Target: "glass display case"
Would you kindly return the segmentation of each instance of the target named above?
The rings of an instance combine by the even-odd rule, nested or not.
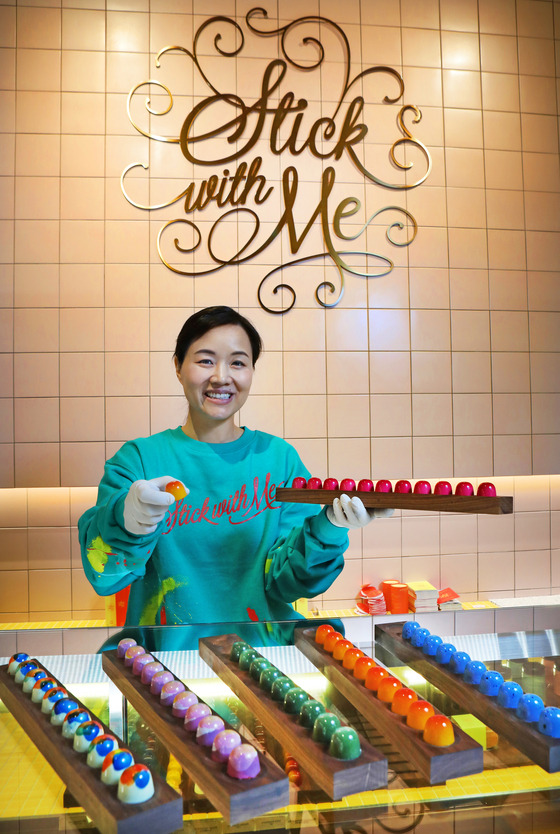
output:
[[[482,772],[431,785],[407,760],[398,746],[385,739],[382,725],[373,726],[316,667],[294,643],[294,622],[146,628],[112,634],[107,640],[107,629],[84,629],[84,652],[68,651],[44,655],[35,648],[44,644],[42,633],[31,629],[18,635],[17,649],[37,658],[71,693],[127,744],[136,761],[146,764],[183,797],[183,831],[193,832],[280,831],[373,834],[377,832],[478,832],[560,832],[560,772],[548,773],[490,727],[464,719],[469,712],[382,647],[365,634],[350,641],[447,716],[453,716],[484,747]],[[123,696],[120,688],[104,673],[103,651],[111,652],[123,636],[132,636],[248,742],[276,761],[288,776],[289,804],[231,826],[206,798],[201,782],[184,770],[153,727]],[[222,679],[198,653],[198,638],[228,634],[244,640],[312,697],[353,728],[388,760],[388,783],[373,790],[365,790],[334,800],[323,791],[298,760],[298,749],[288,749],[282,739]],[[78,805],[66,785],[3,703],[0,707],[0,834],[24,831],[96,831],[96,825]],[[452,638],[455,646],[521,685],[524,691],[538,694],[547,706],[560,706],[560,631],[465,635]],[[315,628],[315,620],[304,625]],[[74,634],[73,645],[81,643]]]

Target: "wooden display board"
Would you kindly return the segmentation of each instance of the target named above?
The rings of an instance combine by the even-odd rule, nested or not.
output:
[[[117,786],[108,786],[101,781],[100,770],[89,767],[86,762],[86,754],[73,750],[73,740],[62,737],[61,727],[50,724],[50,715],[42,713],[40,704],[32,702],[30,694],[25,694],[8,671],[8,665],[0,666],[0,697],[7,708],[48,762],[102,834],[152,834],[156,831],[160,834],[169,834],[183,828],[183,798],[156,773],[152,773],[155,792],[152,798],[143,803],[131,805],[123,804],[117,797]],[[69,695],[78,703],[77,707],[92,712],[67,690]],[[103,726],[105,734],[116,735],[96,717],[92,717]],[[36,661],[52,677],[51,673],[40,663]]]
[[[333,799],[337,800],[347,795],[387,786],[387,759],[360,736],[362,752],[360,757],[351,761],[343,761],[330,756],[324,746],[314,741],[309,730],[298,723],[298,716],[286,713],[281,703],[272,699],[251,677],[248,671],[242,670],[229,656],[232,644],[242,638],[234,634],[216,637],[200,638],[199,643],[199,654],[213,670],[252,711],[275,736],[286,750],[295,756],[302,768],[313,781]]]
[[[315,628],[295,630],[295,645],[382,735],[388,739],[430,784],[440,784],[449,779],[481,772],[483,768],[483,748],[458,727],[454,727],[455,742],[448,747],[434,747],[423,740],[422,733],[409,727],[405,717],[393,713],[390,705],[379,700],[374,692],[366,689],[363,682],[356,679],[351,671],[346,669],[314,640]]]
[[[407,641],[402,638],[402,623],[375,625],[375,638],[377,643],[416,671],[428,681],[441,690],[460,706],[490,727],[538,765],[548,772],[560,772],[560,738],[553,738],[540,733],[534,725],[526,723],[516,716],[515,710],[503,708],[498,703],[496,698],[481,693],[476,686],[466,683],[461,675],[454,674],[447,666],[440,664]]]
[[[105,672],[150,727],[164,746],[171,752],[183,768],[202,790],[207,798],[231,825],[243,822],[289,804],[289,780],[286,774],[272,758],[259,752],[261,771],[257,777],[244,780],[227,776],[225,764],[214,761],[211,757],[211,749],[197,744],[195,734],[184,729],[183,720],[172,715],[171,707],[162,705],[160,697],[151,693],[149,686],[142,684],[140,678],[116,656],[116,650],[102,653],[102,664]],[[226,722],[225,729],[233,729]]]
[[[498,496],[494,497],[478,496],[445,495],[402,493],[387,493],[315,489],[298,489],[283,487],[277,487],[275,495],[277,500],[282,502],[331,504],[334,498],[346,494],[351,498],[355,496],[360,498],[366,508],[389,508],[393,509],[485,514],[511,514],[513,510],[513,496]]]

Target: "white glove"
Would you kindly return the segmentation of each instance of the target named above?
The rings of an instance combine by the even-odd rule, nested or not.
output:
[[[123,512],[125,529],[135,535],[147,535],[153,533],[175,499],[173,495],[165,491],[166,484],[176,480],[168,475],[148,480],[137,480],[131,486],[125,499]]]
[[[364,527],[375,518],[389,517],[394,514],[394,509],[386,508],[372,508],[366,509],[361,499],[356,496],[351,499],[348,495],[343,494],[338,498],[334,499],[332,506],[327,507],[326,513],[329,520],[334,526],[350,529],[356,529]]]

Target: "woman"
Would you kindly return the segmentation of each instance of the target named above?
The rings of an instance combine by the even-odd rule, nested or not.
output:
[[[159,624],[164,606],[167,624],[285,620],[296,617],[291,604],[300,597],[310,598],[327,590],[342,569],[349,528],[364,526],[375,515],[358,500],[343,496],[325,509],[315,505],[280,503],[274,500],[276,486],[290,485],[294,476],[309,475],[294,448],[279,437],[237,426],[234,418],[249,396],[255,364],[261,351],[261,338],[251,323],[233,309],[221,306],[204,309],[189,317],[179,334],[173,361],[190,409],[184,426],[126,443],[106,464],[96,506],[84,514],[78,523],[85,574],[98,594],[110,595],[130,585],[126,625]],[[171,481],[181,481],[188,495],[177,500],[164,489]]]

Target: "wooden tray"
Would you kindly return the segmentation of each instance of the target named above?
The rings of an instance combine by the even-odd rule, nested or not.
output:
[[[228,659],[233,642],[242,639],[233,634],[216,637],[200,638],[199,643],[199,654],[211,668],[275,735],[285,749],[296,757],[298,762],[313,781],[333,799],[337,800],[347,795],[386,786],[388,765],[385,757],[364,739],[360,738],[362,753],[360,757],[352,761],[342,761],[330,756],[323,746],[312,740],[310,731],[297,723],[297,716],[286,713],[280,703],[274,700],[253,680],[248,672],[240,669],[238,664]]]
[[[388,508],[409,510],[487,514],[509,514],[513,512],[513,496],[486,497],[482,496],[439,495],[429,494],[384,493],[334,490],[281,488],[279,486],[276,490],[276,501],[285,502],[320,504],[329,504],[336,497],[346,494],[350,497],[358,496],[366,508]]]
[[[515,711],[501,707],[495,697],[484,695],[476,687],[465,682],[462,676],[453,673],[407,641],[402,638],[402,623],[375,625],[375,641],[420,674],[428,681],[440,689],[459,705],[490,727],[538,765],[548,772],[556,772],[560,770],[560,739],[551,738],[537,731],[534,726],[523,721],[516,716]]]
[[[261,772],[255,779],[240,780],[227,776],[225,764],[212,761],[211,750],[196,743],[195,734],[183,729],[183,720],[172,715],[171,707],[162,706],[160,697],[152,694],[149,689],[116,655],[116,650],[102,653],[102,664],[105,672],[185,770],[203,791],[206,797],[231,825],[243,822],[289,804],[289,780],[287,775],[271,757],[259,753]],[[231,729],[227,722],[226,729]]]
[[[295,630],[295,645],[380,733],[390,741],[430,784],[440,784],[449,779],[481,772],[483,768],[483,748],[458,727],[454,727],[455,743],[446,748],[431,746],[424,741],[420,732],[409,727],[405,718],[392,712],[389,704],[380,701],[372,691],[366,689],[363,683],[355,678],[351,671],[346,669],[314,640],[315,628]]]
[[[99,769],[93,769],[86,764],[86,755],[73,750],[73,740],[64,738],[59,727],[50,724],[50,716],[41,712],[41,705],[33,702],[8,673],[8,665],[0,666],[0,697],[9,711],[27,734],[102,834],[151,834],[155,831],[167,834],[183,828],[183,799],[158,774],[152,773],[155,791],[154,796],[144,803],[133,805],[123,804],[117,797],[117,786],[108,786],[101,781]],[[68,692],[81,708],[91,713],[75,696]],[[104,728],[104,732],[116,736],[111,730],[100,722]],[[52,677],[43,664],[35,661]]]

